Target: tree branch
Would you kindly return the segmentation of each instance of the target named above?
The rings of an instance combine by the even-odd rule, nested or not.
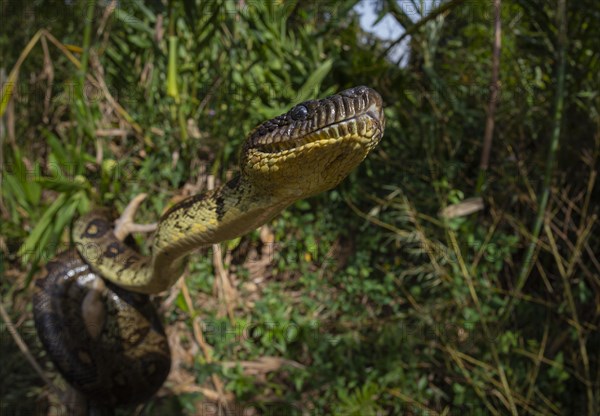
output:
[[[413,25],[409,25],[402,22],[403,19],[401,19],[397,16],[398,10],[391,10],[390,12],[402,26],[406,28],[405,32],[396,40],[391,43],[380,56],[380,58],[385,58],[389,51],[402,42],[407,37],[411,35],[421,28],[424,25],[438,16],[448,11],[452,8],[459,5],[465,1],[463,0],[450,0],[449,2],[445,3],[436,9]]]

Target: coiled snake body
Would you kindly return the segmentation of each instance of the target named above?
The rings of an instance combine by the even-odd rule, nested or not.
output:
[[[143,257],[115,237],[111,223],[102,212],[94,211],[76,221],[72,232],[76,248],[63,253],[47,265],[47,276],[37,281],[33,304],[37,331],[50,357],[67,381],[93,401],[111,405],[139,402],[151,396],[161,385],[169,372],[170,362],[169,347],[157,314],[147,296],[162,291],[174,284],[181,274],[184,256],[192,250],[243,235],[270,220],[293,202],[333,188],[355,168],[377,144],[382,137],[385,124],[381,96],[368,87],[356,87],[324,99],[308,101],[297,105],[284,114],[261,124],[250,133],[243,146],[240,158],[241,175],[214,191],[193,196],[175,205],[160,218],[152,249],[152,257]],[[100,312],[86,313],[89,293],[97,287],[103,288],[95,298],[103,305]]]

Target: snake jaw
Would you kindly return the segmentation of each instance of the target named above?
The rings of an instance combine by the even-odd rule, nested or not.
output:
[[[282,198],[303,198],[333,188],[355,168],[380,141],[385,127],[385,120],[381,96],[375,91],[367,87],[356,87],[321,100],[312,100],[299,104],[286,113],[262,124],[253,130],[244,145],[241,157],[241,168],[244,175],[251,179],[252,183],[259,184],[266,192],[275,193]]]

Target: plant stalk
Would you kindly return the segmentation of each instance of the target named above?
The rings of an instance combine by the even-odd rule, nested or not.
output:
[[[550,190],[559,146],[564,103],[565,87],[566,58],[567,38],[566,5],[566,0],[558,0],[557,9],[558,44],[557,51],[557,76],[555,102],[552,122],[553,126],[550,146],[548,151],[542,191],[533,228],[531,240],[527,249],[513,293],[504,310],[501,315],[503,320],[510,314],[515,305],[515,299],[519,298],[522,290],[526,283],[533,265],[535,262],[534,255],[539,239],[550,194]]]
[[[499,74],[501,47],[501,0],[494,0],[494,40],[492,56],[492,78],[490,88],[490,98],[487,111],[486,123],[484,135],[483,146],[480,163],[479,174],[476,189],[476,194],[480,195],[485,182],[488,169],[494,130],[495,121],[494,117],[498,99],[499,83]]]

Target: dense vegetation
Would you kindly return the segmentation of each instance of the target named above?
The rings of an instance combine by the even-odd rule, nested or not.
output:
[[[2,304],[28,348],[16,348],[4,315],[1,328],[0,414],[55,413],[65,400],[33,371],[26,358],[35,358],[58,391],[66,386],[45,355],[33,330],[30,302],[34,276],[55,253],[68,247],[71,220],[94,204],[122,209],[140,191],[150,194],[136,220],[153,222],[171,202],[235,174],[238,146],[253,126],[301,101],[364,83],[382,92],[386,105],[387,128],[382,144],[338,189],[294,205],[264,229],[222,246],[221,252],[193,255],[184,282],[158,299],[175,358],[174,371],[155,399],[136,410],[140,414],[216,414],[217,404],[243,415],[254,409],[260,414],[469,414],[596,415],[600,413],[600,231],[598,226],[600,130],[600,4],[593,0],[503,0],[498,92],[495,108],[491,103],[495,17],[493,1],[439,1],[422,13],[418,1],[376,1],[381,16],[389,12],[410,34],[402,67],[386,57],[389,44],[361,30],[353,0],[331,2],[185,1],[2,2],[1,63],[2,87],[0,139],[1,186],[0,289]],[[462,216],[440,215],[444,208],[482,196],[484,209]],[[486,124],[495,121],[489,166],[481,162]],[[147,251],[148,243],[141,234],[136,241]]]

